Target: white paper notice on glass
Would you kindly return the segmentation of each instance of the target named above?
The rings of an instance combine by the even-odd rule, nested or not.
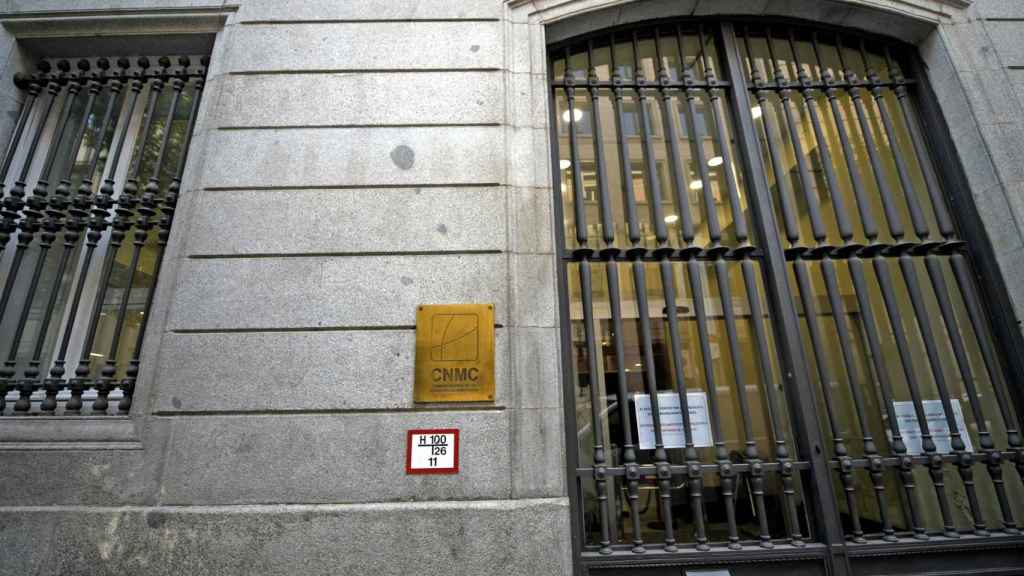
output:
[[[663,443],[665,448],[684,448],[686,444],[679,396],[676,392],[658,393],[659,412]],[[707,447],[713,445],[706,392],[687,392],[687,399],[692,439],[695,447]],[[641,450],[655,449],[655,437],[650,398],[648,394],[636,394],[634,398],[639,446]]]
[[[897,419],[897,426],[909,454],[918,455],[924,452],[922,445],[921,430],[917,418],[913,401],[894,401],[894,407]],[[951,444],[950,431],[941,400],[923,400],[922,404],[928,427],[936,447],[936,453],[947,454],[952,452]],[[950,399],[954,420],[965,446],[966,451],[973,452],[970,436],[967,431],[959,399]]]

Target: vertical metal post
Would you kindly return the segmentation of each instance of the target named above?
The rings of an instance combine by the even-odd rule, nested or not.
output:
[[[620,408],[620,420],[623,436],[622,455],[625,471],[625,477],[630,518],[632,526],[632,552],[637,553],[645,552],[639,508],[639,485],[640,473],[636,458],[635,446],[633,442],[630,404],[625,372],[623,368],[626,359],[624,347],[624,339],[621,306],[621,293],[619,283],[618,263],[610,259],[606,264],[610,306],[613,330],[612,338],[614,343],[616,359],[616,373],[618,385],[617,395]]]
[[[753,469],[761,463],[754,435],[753,424],[746,386],[746,377],[741,356],[742,352],[738,342],[737,328],[727,263],[722,259],[716,259],[715,264],[715,275],[722,307],[733,372],[733,387],[736,391],[741,417],[745,447],[743,453],[744,459]],[[763,478],[755,474],[751,480],[752,488],[760,531],[759,537],[762,543],[770,542],[771,538],[768,528],[767,517],[764,499]],[[741,548],[738,537],[733,530],[735,518],[730,516],[730,548],[737,549]]]
[[[764,276],[774,319],[783,376],[796,428],[804,441],[799,447],[809,462],[814,496],[811,503],[817,515],[824,519],[820,524],[820,540],[829,547],[831,567],[834,575],[844,576],[850,572],[838,510],[831,488],[829,463],[821,445],[822,439],[802,345],[787,335],[799,333],[799,322],[792,294],[787,281],[787,265],[774,216],[766,177],[750,112],[751,108],[742,60],[737,49],[737,39],[731,23],[722,23],[721,30],[727,65],[727,75],[734,92],[734,117],[739,125],[737,133],[742,160],[747,169],[751,203],[758,238],[762,241]]]
[[[764,132],[766,145],[774,173],[778,199],[782,212],[786,236],[790,245],[789,250],[798,250],[800,232],[796,213],[792,203],[792,195],[789,174],[784,165],[783,150],[779,149],[776,136],[778,132],[771,115],[771,106],[768,98],[769,92],[756,64],[749,34],[749,29],[745,25],[743,42],[746,50],[750,71],[750,80],[756,89],[756,95],[759,105]],[[765,208],[771,210],[773,204],[769,203]],[[734,87],[735,93],[740,91]],[[744,110],[743,114],[750,114]]]
[[[662,107],[662,118],[667,146],[668,164],[678,215],[680,219],[680,234],[684,250],[691,247],[695,236],[693,218],[690,210],[685,168],[682,163],[679,136],[676,129],[676,120],[678,112],[668,85],[670,80],[668,72],[660,54],[660,37],[655,42],[659,53],[658,60],[660,69],[659,78]],[[684,65],[679,37],[682,33],[677,30],[677,42],[680,46],[680,68]]]
[[[646,79],[639,53],[639,42],[635,31],[633,37],[634,74],[637,96],[637,104],[641,137],[641,145],[647,186],[646,190],[656,241],[659,248],[665,248],[667,244],[667,231],[662,203],[661,183],[658,174],[653,139],[653,126],[648,110],[648,101],[650,97],[646,90],[655,84]]]
[[[637,302],[641,344],[643,356],[643,374],[650,400],[655,440],[655,448],[654,459],[662,511],[662,517],[665,527],[664,545],[666,551],[676,551],[671,502],[671,470],[663,440],[653,349],[651,327],[646,289],[647,285],[645,269],[645,263],[638,258],[632,261],[635,294]]]
[[[735,232],[738,251],[745,253],[749,252],[749,236],[746,216],[742,210],[732,151],[732,147],[726,125],[726,117],[721,100],[722,91],[711,59],[707,57],[707,41],[702,24],[698,24],[698,35],[701,46],[700,54],[705,72],[705,81],[708,86],[707,92],[722,159],[721,165],[727,187]]]
[[[566,47],[565,58],[565,65],[564,88],[567,101],[568,124],[571,170],[573,182],[573,192],[576,240],[579,245],[586,246],[588,239],[588,233],[586,219],[585,191],[583,185],[581,168],[579,162],[578,140],[576,124],[575,91],[575,75],[570,68],[571,56],[570,50]]]
[[[825,180],[832,203],[839,233],[845,244],[849,247],[853,234],[853,227],[848,214],[842,190],[839,185],[833,158],[828,140],[823,129],[821,115],[810,76],[797,55],[795,33],[791,28],[788,32],[789,44],[799,71],[798,75],[801,93],[805,101],[817,145]],[[853,246],[850,250],[856,250],[859,246]]]
[[[625,129],[624,93],[625,89],[624,85],[625,81],[615,61],[615,34],[610,36],[610,60],[612,71],[612,78],[613,110],[615,115],[617,127],[617,148],[619,160],[623,199],[625,207],[628,239],[631,245],[636,246],[642,241],[635,194],[633,187],[632,164],[630,155],[629,142]]]

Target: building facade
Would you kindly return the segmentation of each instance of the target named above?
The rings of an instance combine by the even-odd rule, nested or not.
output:
[[[0,314],[0,574],[945,574],[1024,573],[1024,446],[1020,437],[1024,386],[1024,2],[1015,0],[255,0],[3,0],[0,137],[4,140]],[[462,303],[493,306],[494,398],[471,402],[414,402],[418,306]],[[409,432],[426,429],[458,429],[457,474],[409,474]]]

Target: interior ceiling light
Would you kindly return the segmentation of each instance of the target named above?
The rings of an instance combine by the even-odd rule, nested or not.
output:
[[[689,187],[692,190],[699,190],[703,188],[703,184],[701,180],[694,180],[690,182]]]
[[[753,106],[755,107],[751,108],[751,112],[753,119],[757,119],[762,117],[763,113],[762,108],[759,106]]]
[[[565,170],[571,167],[572,164],[570,160],[564,159],[560,159],[559,164],[560,170]]]
[[[712,158],[708,161],[708,166],[712,167],[716,167],[722,165],[723,163],[723,159],[721,156],[717,156]]]
[[[577,122],[581,121],[584,115],[583,111],[578,108],[574,107],[572,111],[573,113],[573,119]],[[569,123],[570,119],[569,110],[567,109],[562,113],[562,118],[565,123]]]
[[[670,214],[664,218],[664,221],[669,224],[675,223],[679,220],[679,216],[674,214]]]

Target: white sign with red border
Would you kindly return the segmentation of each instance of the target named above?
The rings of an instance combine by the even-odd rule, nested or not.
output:
[[[407,431],[407,445],[406,468],[407,474],[457,474],[459,470],[459,429],[416,429]]]

